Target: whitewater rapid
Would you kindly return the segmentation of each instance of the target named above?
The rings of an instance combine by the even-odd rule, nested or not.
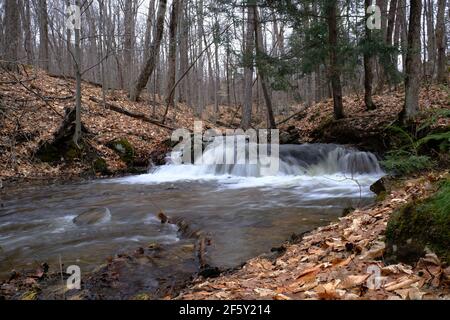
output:
[[[384,175],[375,155],[369,152],[362,152],[354,149],[332,144],[320,144],[286,145],[280,146],[279,155],[279,169],[276,174],[265,174],[261,164],[223,164],[224,160],[229,152],[236,152],[228,147],[220,143],[214,143],[207,147],[198,164],[175,164],[179,161],[173,157],[181,157],[181,153],[172,153],[167,159],[167,165],[155,167],[147,174],[119,179],[114,181],[124,184],[158,184],[194,181],[217,182],[221,187],[234,189],[243,188],[259,188],[263,187],[274,188],[315,188],[316,192],[320,190],[324,190],[324,196],[332,196],[333,192],[327,191],[349,188],[353,191],[369,194],[368,186]]]

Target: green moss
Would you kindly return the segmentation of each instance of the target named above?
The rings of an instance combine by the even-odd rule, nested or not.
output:
[[[406,175],[432,168],[436,164],[427,156],[420,156],[411,154],[401,151],[393,151],[386,156],[385,160],[381,161],[381,164],[384,170],[392,174],[399,175]]]
[[[140,293],[142,294],[138,294],[131,299],[134,300],[145,301],[152,300],[152,296],[148,294],[144,293]]]
[[[41,161],[49,163],[55,163],[59,162],[63,159],[67,161],[74,161],[82,158],[83,154],[83,149],[81,149],[73,143],[73,141],[68,142],[64,144],[64,143],[56,145],[48,144],[45,145],[38,151],[37,156]]]
[[[130,142],[126,139],[125,138],[121,138],[121,139],[116,140],[108,144],[108,146],[112,149],[117,153],[118,153],[122,161],[123,161],[129,165],[131,165],[133,162],[135,154],[134,149]]]
[[[81,149],[73,142],[70,142],[64,155],[64,158],[69,161],[73,161],[81,158],[83,153]]]
[[[427,246],[450,264],[450,178],[442,183],[438,192],[433,196],[419,203],[415,203],[409,204],[393,214],[388,224],[386,234],[386,238],[389,248],[397,247],[397,251],[392,248],[392,253],[401,261],[409,262],[423,251]]]
[[[61,157],[59,153],[57,148],[51,145],[48,144],[44,146],[38,151],[37,156],[41,161],[49,163],[52,163],[60,161]]]
[[[95,159],[95,160],[93,163],[93,169],[95,173],[108,174],[109,174],[108,166],[107,165],[106,161],[102,158],[98,157],[100,158]]]

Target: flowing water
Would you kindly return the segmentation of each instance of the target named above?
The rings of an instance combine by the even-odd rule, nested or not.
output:
[[[291,234],[303,232],[337,219],[346,207],[368,204],[374,199],[368,187],[383,174],[374,155],[333,145],[280,146],[280,169],[277,175],[265,176],[257,165],[178,165],[170,164],[156,168],[149,174],[124,178],[66,185],[57,185],[10,188],[2,197],[3,206],[0,210],[0,278],[5,277],[13,269],[29,269],[38,261],[46,261],[54,266],[58,265],[59,257],[65,265],[76,264],[85,272],[104,262],[106,258],[120,252],[127,252],[156,243],[174,247],[184,244],[174,225],[161,225],[156,216],[161,209],[170,217],[182,218],[190,224],[192,229],[208,232],[212,241],[207,253],[209,262],[220,267],[233,267],[256,255],[264,253],[286,240]],[[100,212],[101,218],[84,224],[75,223],[77,216],[95,211]],[[217,145],[207,149],[203,157],[217,157]],[[174,259],[173,264],[180,264]]]

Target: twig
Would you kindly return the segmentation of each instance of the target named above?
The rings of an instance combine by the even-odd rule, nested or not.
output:
[[[276,124],[278,126],[287,122],[304,112],[310,107],[304,107],[301,111],[297,112],[296,113],[281,121]]]
[[[126,110],[123,108],[114,104],[109,102],[105,102],[105,107],[110,110],[123,114],[127,116],[147,122],[158,126],[168,130],[174,131],[175,129],[171,127],[161,123],[155,120],[151,119],[144,114],[140,113],[136,113]],[[103,104],[103,101],[93,96],[90,96],[90,100],[94,102],[99,104]]]

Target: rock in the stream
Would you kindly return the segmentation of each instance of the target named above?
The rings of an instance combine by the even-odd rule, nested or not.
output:
[[[294,126],[292,126],[287,129],[287,130],[280,133],[280,144],[299,144],[300,142],[300,131]]]
[[[109,221],[111,217],[110,209],[106,208],[94,208],[86,211],[82,213],[72,220],[75,225],[80,226],[92,225]]]
[[[161,221],[161,225],[162,224],[170,223],[170,220],[168,216],[166,215],[161,211],[158,215],[158,217],[157,215],[158,219]]]
[[[380,179],[370,186],[370,190],[377,195],[383,194],[382,193],[387,191],[385,184],[385,178],[382,178]]]

